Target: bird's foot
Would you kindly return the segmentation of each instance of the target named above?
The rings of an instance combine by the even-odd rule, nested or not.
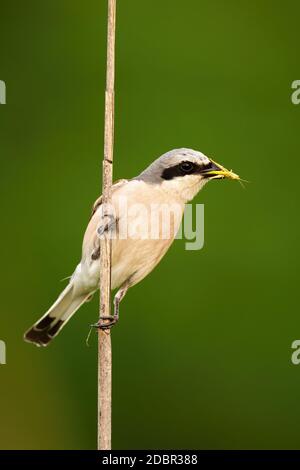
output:
[[[111,316],[101,316],[98,322],[94,324],[91,325],[92,327],[103,330],[110,329],[118,322],[119,318],[117,315],[112,315],[114,316],[109,315]]]

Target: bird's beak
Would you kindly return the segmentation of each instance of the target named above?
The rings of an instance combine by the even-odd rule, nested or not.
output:
[[[203,172],[205,177],[216,178],[226,178],[235,180],[239,180],[240,179],[239,175],[236,174],[231,171],[233,170],[228,170],[219,164],[210,159],[212,163],[212,167],[208,170]]]

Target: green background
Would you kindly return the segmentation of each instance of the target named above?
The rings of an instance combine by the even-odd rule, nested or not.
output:
[[[113,448],[163,448],[234,449],[245,448],[300,448],[300,367],[291,363],[291,342],[300,337],[299,293],[299,132],[300,106],[291,104],[291,82],[299,78],[299,2],[295,1],[137,0],[118,1],[116,83],[115,178],[134,176],[164,151],[183,146],[201,150],[250,181],[245,190],[233,181],[212,181],[194,201],[205,204],[205,247],[200,251],[185,251],[183,240],[176,241],[157,269],[130,292],[122,304],[120,324],[113,330]],[[65,284],[59,281],[70,274],[80,257],[82,237],[92,205],[100,190],[102,154],[106,32],[106,1],[29,0],[25,2],[0,0],[0,79],[7,83],[7,105],[0,105],[1,201],[2,246],[0,338],[7,343],[7,365],[0,365],[0,447],[4,449],[93,449],[96,445],[97,340],[94,333],[89,349],[85,343],[90,324],[97,319],[98,298],[86,305],[48,349],[38,349],[22,341],[23,332],[49,307]]]

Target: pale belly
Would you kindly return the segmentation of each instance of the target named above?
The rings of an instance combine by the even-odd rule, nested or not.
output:
[[[114,240],[112,248],[112,261],[111,288],[114,289],[119,287],[128,280],[130,285],[134,285],[140,281],[152,271],[159,262],[173,242],[173,238],[165,240]],[[76,288],[81,292],[92,292],[98,289],[100,278],[100,263],[99,259],[92,262],[88,260],[80,263],[75,270],[74,277]]]
[[[172,238],[167,240],[118,240],[113,247],[112,266],[112,289],[116,288],[123,284],[128,279],[131,286],[137,283],[150,273],[159,262],[166,252],[174,240]]]

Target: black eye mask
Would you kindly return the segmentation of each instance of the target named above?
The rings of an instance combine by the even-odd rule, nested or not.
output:
[[[188,161],[183,161],[178,164],[168,168],[164,169],[161,175],[162,179],[169,180],[178,177],[182,177],[187,175],[196,174],[202,174],[205,178],[205,171],[211,170],[213,166],[212,162],[210,162],[206,165]]]

